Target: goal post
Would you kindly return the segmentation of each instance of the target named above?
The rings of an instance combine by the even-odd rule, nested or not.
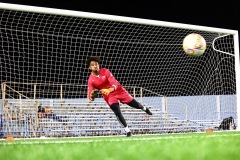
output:
[[[36,101],[40,101],[49,107],[53,106],[56,99],[61,101],[58,105],[62,108],[62,103],[67,101],[73,103],[86,102],[86,83],[90,72],[86,63],[87,57],[93,55],[101,57],[101,67],[109,68],[118,81],[129,90],[140,103],[162,110],[155,114],[164,115],[163,120],[176,125],[175,127],[169,126],[159,118],[160,129],[159,134],[166,128],[170,132],[183,129],[190,125],[197,131],[203,126],[207,129],[219,126],[223,119],[232,116],[235,121],[238,131],[240,122],[240,78],[239,45],[238,31],[234,30],[210,27],[128,17],[110,15],[32,6],[0,3],[0,36],[1,40],[0,45],[1,84],[2,110],[4,114],[6,107],[12,111],[5,115],[13,119],[19,115],[12,112],[14,107],[13,102],[6,105],[6,100],[12,100],[21,101],[21,108],[26,103],[36,111]],[[186,55],[182,47],[183,38],[190,33],[199,33],[205,38],[207,45],[205,53],[197,58]],[[37,129],[38,120],[30,119],[34,133]],[[29,99],[35,103],[30,104]],[[184,122],[180,126],[178,122]]]
[[[237,31],[234,35],[234,50],[235,62],[236,78],[236,88],[237,104],[237,121],[238,127],[237,125],[237,130],[240,131],[240,125],[239,127],[240,123],[240,63],[239,48],[239,35]]]

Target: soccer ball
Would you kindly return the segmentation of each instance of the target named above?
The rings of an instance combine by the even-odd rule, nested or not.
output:
[[[200,56],[205,52],[206,48],[206,42],[204,38],[199,34],[195,33],[190,33],[192,34],[189,34],[184,38],[183,43],[183,48],[186,54],[190,56],[196,57]]]

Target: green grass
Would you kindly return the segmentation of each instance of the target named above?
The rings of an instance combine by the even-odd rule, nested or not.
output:
[[[5,140],[0,140],[0,160],[58,160],[62,159],[71,160],[145,160],[218,160],[235,160],[240,159],[240,132],[214,132],[212,133],[172,134],[153,135],[124,137],[126,136],[106,137],[84,138],[66,138],[44,139],[38,139],[14,140],[9,142]]]

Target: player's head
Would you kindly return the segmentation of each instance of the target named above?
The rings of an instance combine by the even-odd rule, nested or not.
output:
[[[97,56],[91,56],[89,57],[88,57],[87,61],[87,65],[88,65],[90,70],[94,71],[98,71],[99,69],[100,58]]]
[[[89,68],[92,61],[93,61],[98,63],[99,65],[100,61],[100,58],[97,56],[90,56],[89,58],[88,56],[87,63],[87,64]]]

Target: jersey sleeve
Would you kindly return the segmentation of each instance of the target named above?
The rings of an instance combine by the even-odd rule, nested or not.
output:
[[[90,77],[88,80],[88,96],[87,94],[88,99],[90,99],[90,95],[91,93],[94,89],[93,82],[92,84],[92,79]]]
[[[111,70],[106,69],[106,70],[105,74],[108,79],[109,83],[113,86],[111,87],[114,87],[115,91],[118,87],[119,85],[119,83],[115,78],[110,71]]]

